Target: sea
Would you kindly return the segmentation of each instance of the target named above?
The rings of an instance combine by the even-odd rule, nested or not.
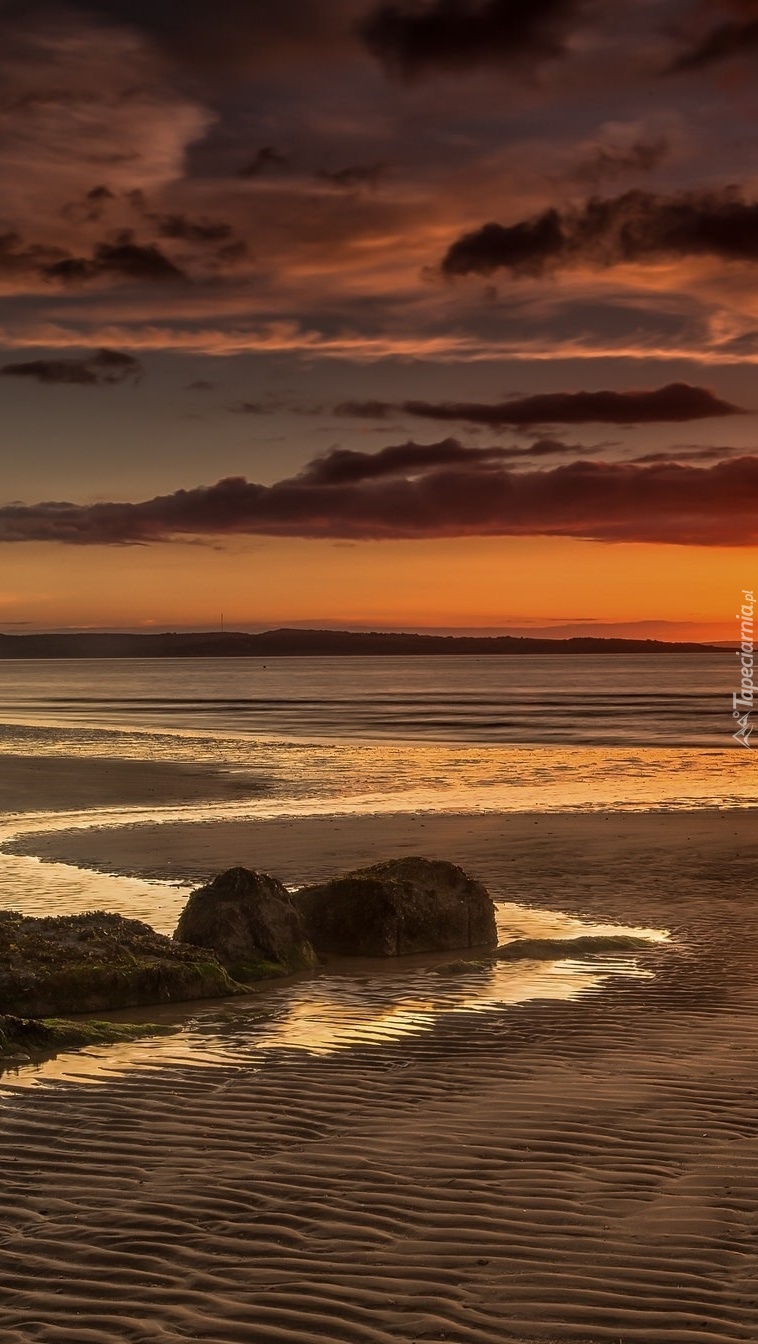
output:
[[[561,655],[223,659],[10,660],[0,662],[0,754],[76,756],[191,763],[258,775],[262,788],[254,809],[260,815],[309,815],[327,812],[446,811],[734,807],[753,806],[758,796],[758,733],[755,752],[736,741],[732,696],[739,684],[734,652],[718,654]]]
[[[0,906],[40,916],[103,907],[141,918],[168,932],[189,891],[179,884],[99,873],[7,852],[3,847],[21,835],[64,828],[237,818],[305,817],[353,814],[684,810],[755,807],[758,802],[758,749],[740,745],[732,707],[738,666],[733,650],[707,654],[559,655],[228,659],[0,660],[0,771],[3,756],[48,757],[175,762],[238,774],[254,782],[249,797],[203,803],[92,808],[87,813],[9,814],[0,820]],[[5,1072],[12,1087],[107,1079],[121,1070],[218,1063],[241,1065],[267,1051],[306,1049],[318,1053],[431,1029],[441,1015],[502,1010],[532,997],[570,997],[600,991],[610,978],[647,976],[633,956],[580,962],[567,958],[522,968],[498,964],[449,980],[429,978],[429,968],[391,968],[381,975],[322,974],[303,983],[269,988],[257,996],[252,1014],[238,999],[232,1005],[173,1008],[179,1034],[99,1049]],[[500,908],[505,935],[562,936],[556,912]],[[569,919],[564,934],[595,928]]]

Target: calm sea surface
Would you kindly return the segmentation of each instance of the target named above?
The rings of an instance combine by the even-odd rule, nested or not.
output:
[[[466,657],[0,661],[0,754],[76,755],[201,763],[255,774],[263,789],[255,810],[264,815],[321,811],[514,808],[750,805],[758,801],[757,754],[734,741],[731,695],[737,684],[734,653],[719,655],[601,655]]]

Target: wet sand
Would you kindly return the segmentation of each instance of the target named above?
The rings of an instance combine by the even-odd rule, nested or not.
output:
[[[156,806],[214,799],[232,799],[260,795],[263,783],[252,776],[174,763],[77,757],[14,756],[0,755],[0,814],[11,815],[105,807]]]
[[[723,900],[744,880],[758,895],[758,814],[750,810],[626,813],[399,814],[134,824],[97,829],[72,829],[18,837],[7,846],[8,851],[112,873],[149,878],[172,878],[183,883],[202,882],[225,867],[241,865],[272,873],[289,885],[315,881],[378,859],[416,854],[456,861],[486,882],[495,897],[632,923],[699,922],[693,900],[703,894]]]
[[[534,1001],[493,1013],[448,1015],[423,1034],[319,1057],[283,1049],[254,1066],[174,1068],[79,1086],[64,1083],[0,1095],[4,1174],[0,1199],[0,1274],[8,1295],[0,1313],[0,1342],[165,1344],[199,1338],[212,1344],[452,1341],[456,1344],[727,1344],[758,1339],[758,829],[754,812],[667,814],[345,818],[136,827],[30,837],[29,851],[110,870],[196,879],[237,861],[268,869],[293,882],[396,853],[420,852],[460,860],[507,898],[583,915],[670,928],[676,941],[650,981],[623,980],[574,1002]]]

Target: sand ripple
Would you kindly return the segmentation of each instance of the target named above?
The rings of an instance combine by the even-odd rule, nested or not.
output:
[[[754,1341],[758,1332],[756,1209],[758,1205],[758,1086],[745,1089],[745,1065],[758,1063],[758,1033],[752,1020],[735,1018],[726,1051],[721,1013],[677,1011],[673,986],[656,992],[632,987],[595,1003],[524,1005],[508,1018],[449,1019],[430,1035],[318,1059],[290,1054],[259,1068],[175,1070],[113,1079],[106,1090],[65,1087],[22,1094],[5,1108],[6,1161],[0,1254],[7,1298],[0,1331],[1,1341],[251,1341],[403,1341],[431,1339],[488,1344],[522,1340]]]
[[[54,1085],[7,1093],[0,1112],[4,1170],[0,1194],[1,1344],[174,1344],[193,1339],[215,1344],[403,1344],[430,1339],[462,1344],[736,1344],[758,1340],[758,914],[755,902],[758,844],[745,823],[736,860],[732,820],[699,832],[674,852],[664,819],[635,836],[630,823],[591,857],[583,840],[568,874],[568,825],[541,849],[543,863],[567,874],[556,903],[581,879],[584,912],[616,918],[633,895],[637,917],[674,927],[680,952],[664,955],[654,980],[617,979],[610,988],[574,1000],[530,1001],[487,1013],[448,1013],[426,1031],[319,1055],[282,1049],[232,1067],[204,1063],[114,1076],[103,1086]]]

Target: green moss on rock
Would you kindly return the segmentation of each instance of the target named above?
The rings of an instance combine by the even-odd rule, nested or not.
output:
[[[0,1011],[20,1016],[40,1018],[231,995],[245,992],[248,987],[233,979],[211,951],[177,944],[141,922],[106,912],[32,919],[17,912],[1,911],[0,916]]]
[[[545,938],[530,938],[518,939],[497,948],[496,957],[501,960],[538,959],[557,959],[607,953],[650,951],[655,945],[651,940],[635,935],[580,935],[576,937],[563,939]]]
[[[39,1019],[5,1015],[0,1017],[0,1064],[26,1058],[41,1058],[50,1057],[63,1050],[82,1048],[87,1046],[127,1042],[147,1036],[174,1032],[178,1028],[165,1024],[138,1024],[101,1021],[72,1021],[54,1018]]]
[[[315,953],[308,939],[298,906],[281,882],[271,876],[241,867],[235,867],[219,874],[211,882],[192,893],[180,917],[174,936],[176,944],[210,949],[233,976],[247,982],[312,970],[316,963]]]

